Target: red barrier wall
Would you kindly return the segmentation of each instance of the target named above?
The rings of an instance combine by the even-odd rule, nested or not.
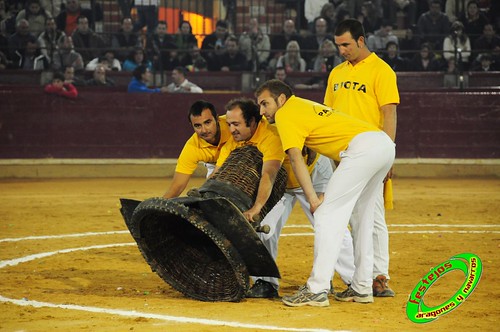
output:
[[[75,100],[44,94],[41,87],[0,87],[0,158],[176,158],[186,140],[192,133],[186,116],[189,106],[200,97],[214,103],[219,113],[224,113],[223,108],[229,99],[241,96],[241,93],[187,94],[129,94],[115,89],[101,90],[94,88],[81,88],[79,97]],[[442,92],[401,92],[401,104],[398,109],[397,158],[500,158],[500,92]],[[323,92],[301,92],[296,95],[322,102]]]

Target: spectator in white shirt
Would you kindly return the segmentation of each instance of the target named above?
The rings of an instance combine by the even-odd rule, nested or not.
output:
[[[171,75],[173,82],[166,86],[167,92],[174,93],[201,93],[204,91],[200,87],[186,79],[187,69],[184,67],[179,66],[173,70]]]

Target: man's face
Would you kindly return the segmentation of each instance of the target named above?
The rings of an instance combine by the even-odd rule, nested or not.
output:
[[[438,16],[441,11],[441,6],[437,3],[432,3],[430,6],[429,11],[432,17],[433,16]]]
[[[236,42],[234,41],[229,40],[227,41],[226,42],[226,47],[227,53],[231,55],[235,55],[238,51],[238,46]]]
[[[150,82],[151,78],[151,74],[152,75],[150,70],[148,68],[142,75],[142,77],[141,75],[142,82],[146,83]]]
[[[228,124],[230,132],[235,140],[239,142],[244,141],[248,141],[253,135],[256,129],[257,125],[254,120],[248,128],[246,125],[242,110],[238,107],[236,107],[226,112],[226,120]]]
[[[340,36],[335,36],[334,39],[339,51],[339,54],[347,60],[351,62],[356,60],[360,56],[361,46],[362,48],[361,42],[362,37],[358,43],[352,36],[350,32],[346,32]]]
[[[55,79],[52,81],[52,85],[60,89],[64,88],[63,87],[63,81],[59,79]]]
[[[285,34],[288,35],[292,35],[295,31],[295,25],[293,21],[292,20],[288,20],[284,22],[284,29],[283,29]]]
[[[173,82],[177,85],[181,84],[184,80],[184,76],[177,70],[173,70],[171,75]]]
[[[217,26],[215,32],[217,38],[219,39],[223,39],[226,35],[228,31],[228,29],[220,26]]]
[[[122,26],[122,30],[127,33],[128,33],[132,32],[133,28],[133,26],[132,19],[128,18],[127,18],[123,20]]]
[[[81,17],[78,21],[78,30],[82,32],[87,32],[89,29],[88,19],[85,17]]]
[[[275,74],[275,78],[281,81],[285,81],[286,77],[286,73],[285,69],[279,69],[277,70],[276,70]]]
[[[79,8],[79,1],[77,0],[68,0],[67,3],[67,10],[70,12],[76,12]]]
[[[55,19],[48,19],[46,22],[46,29],[49,31],[55,31],[56,29],[56,24],[54,20]]]
[[[191,124],[195,132],[200,138],[213,145],[218,145],[218,135],[220,128],[217,119],[213,117],[210,109],[204,109],[199,116],[195,116],[191,115],[190,118]]]
[[[259,106],[261,115],[265,116],[269,123],[275,123],[275,115],[278,109],[282,106],[279,101],[274,99],[269,90],[264,90],[257,98],[257,102]]]
[[[158,24],[156,29],[156,33],[161,36],[165,35],[167,32],[167,26],[164,24]]]
[[[105,82],[106,78],[106,70],[104,66],[102,65],[100,65],[96,67],[94,71],[94,78],[96,81]]]
[[[73,80],[74,76],[74,68],[72,67],[67,67],[65,70],[64,75],[66,80]]]
[[[315,24],[316,35],[322,36],[326,35],[327,29],[327,24],[326,20],[322,19],[318,19]]]

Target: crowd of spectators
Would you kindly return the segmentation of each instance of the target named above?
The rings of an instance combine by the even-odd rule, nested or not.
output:
[[[110,35],[95,32],[96,20],[106,18],[90,9],[82,7],[80,0],[28,0],[22,1],[0,0],[0,69],[47,70],[64,71],[68,66],[77,71],[85,70],[90,74],[99,66],[111,71],[133,71],[142,64],[152,72],[170,71],[182,66],[188,71],[266,71],[273,76],[276,68],[283,68],[287,74],[293,72],[326,72],[342,61],[332,41],[335,24],[348,17],[358,18],[365,28],[368,47],[389,63],[395,71],[448,71],[450,58],[458,70],[500,70],[500,38],[496,32],[500,21],[497,7],[500,1],[468,0],[377,0],[365,1],[329,0],[303,1],[308,30],[298,28],[294,19],[285,19],[281,33],[268,34],[266,26],[256,17],[250,18],[243,32],[236,36],[229,21],[217,21],[214,33],[204,36],[200,47],[188,21],[181,21],[175,34],[168,34],[168,21],[158,21],[157,1],[135,1],[138,16],[130,17],[130,1],[119,1],[123,14],[119,31]],[[404,14],[404,34],[395,34],[396,20]]]

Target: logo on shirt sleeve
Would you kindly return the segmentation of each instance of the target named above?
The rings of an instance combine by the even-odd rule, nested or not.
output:
[[[313,108],[316,114],[323,117],[328,117],[334,113],[334,110],[324,105],[321,105],[317,104],[319,105],[314,105]]]

